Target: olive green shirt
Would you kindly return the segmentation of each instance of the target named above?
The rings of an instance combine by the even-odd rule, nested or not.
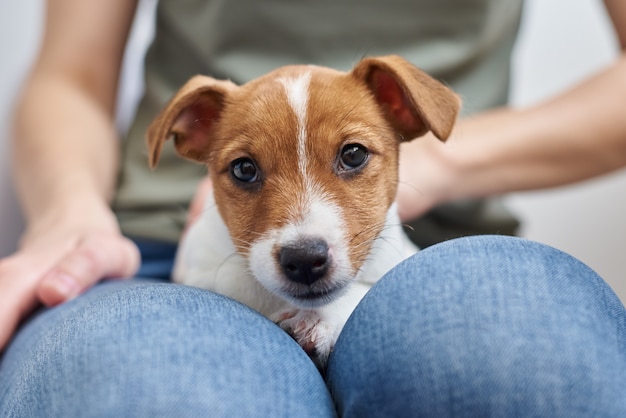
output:
[[[348,71],[361,57],[392,54],[400,55],[452,87],[464,99],[464,113],[469,114],[507,103],[509,85],[510,57],[517,33],[522,9],[522,0],[163,0],[157,5],[156,34],[145,59],[145,91],[127,138],[123,141],[122,164],[114,207],[124,234],[134,237],[169,241],[177,240],[185,221],[187,207],[199,180],[207,173],[204,166],[186,161],[175,154],[171,141],[166,142],[158,169],[149,170],[144,135],[150,122],[182,84],[193,75],[202,74],[243,83],[277,67],[289,64],[317,64]],[[417,238],[418,244],[423,245],[463,233],[482,223],[496,227],[493,232],[516,225],[516,221],[498,206],[472,201],[440,208],[429,215],[434,221],[416,228],[436,237]]]

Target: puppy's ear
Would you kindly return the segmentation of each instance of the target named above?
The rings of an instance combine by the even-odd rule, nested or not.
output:
[[[385,56],[373,58],[365,58],[356,65],[351,73],[354,77],[365,82],[374,95],[386,118],[393,128],[402,136],[403,140],[410,140],[423,135],[430,130],[438,138],[443,141],[449,137],[457,117],[461,104],[460,98],[446,86],[431,77],[399,56]]]
[[[147,129],[147,143],[149,151],[149,163],[151,168],[156,167],[161,153],[163,142],[171,137],[174,139],[177,152],[184,157],[196,161],[204,161],[208,156],[208,146],[210,139],[210,132],[219,118],[224,108],[228,95],[238,86],[228,81],[219,81],[209,77],[199,75],[190,79],[175,95]]]

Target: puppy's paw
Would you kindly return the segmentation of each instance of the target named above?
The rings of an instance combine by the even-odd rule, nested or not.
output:
[[[319,369],[323,371],[325,369],[328,358],[334,346],[340,330],[337,326],[325,321],[317,311],[313,310],[305,310],[293,308],[287,308],[272,315],[271,319],[296,340],[296,341],[311,358]]]

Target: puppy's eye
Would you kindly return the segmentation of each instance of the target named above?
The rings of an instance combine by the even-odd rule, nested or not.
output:
[[[353,170],[358,168],[362,166],[367,162],[369,155],[368,150],[363,146],[359,144],[346,144],[342,149],[340,155],[340,163],[343,169],[348,170]]]
[[[240,158],[231,162],[230,169],[231,175],[238,181],[246,183],[251,183],[255,182],[259,180],[259,170],[256,164],[252,159],[248,158]]]

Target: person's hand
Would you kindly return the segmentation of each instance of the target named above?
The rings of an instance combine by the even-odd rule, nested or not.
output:
[[[427,135],[402,144],[400,154],[399,180],[397,196],[398,210],[401,220],[408,221],[419,217],[435,206],[446,201],[449,187],[452,181],[453,167],[447,160],[447,147],[453,146],[451,137],[448,143],[443,143],[432,135]]]
[[[131,277],[138,268],[140,258],[139,253],[134,243],[121,235],[112,214],[104,209],[100,214],[84,213],[80,216],[72,216],[68,214],[51,215],[30,226],[22,239],[19,250],[15,254],[0,261],[0,352],[4,349],[20,322],[41,303],[51,307],[77,296],[102,279],[107,277],[118,278]]]
[[[461,119],[456,124],[450,136],[445,143],[439,140],[429,133],[422,137],[401,144],[400,152],[399,183],[397,197],[399,215],[402,221],[410,221],[424,214],[435,206],[457,200],[495,195],[521,188],[512,183],[531,177],[515,167],[531,168],[531,173],[537,164],[530,164],[531,159],[523,157],[524,151],[518,149],[529,141],[524,142],[519,136],[524,134],[522,127],[530,125],[524,112],[509,108],[499,108]],[[515,159],[521,155],[521,163]]]

